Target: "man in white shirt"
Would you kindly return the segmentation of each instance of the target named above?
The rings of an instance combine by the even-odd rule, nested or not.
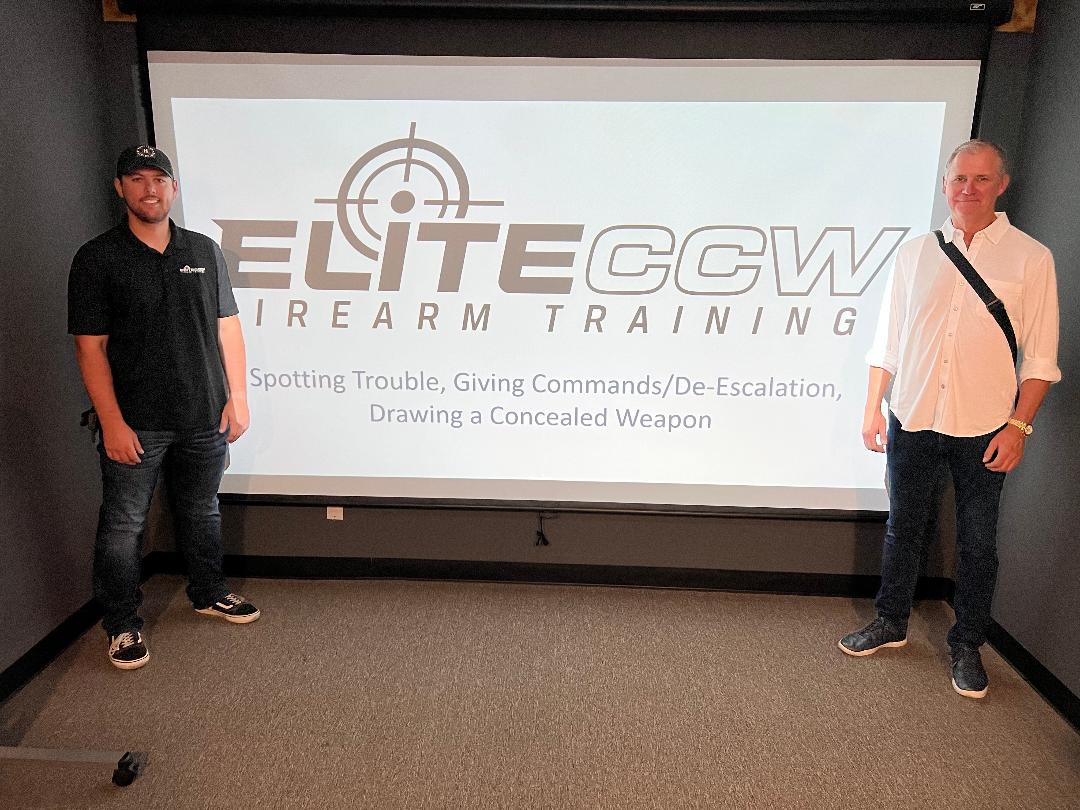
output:
[[[957,619],[948,635],[952,661],[952,686],[961,696],[982,698],[989,683],[978,650],[985,641],[997,571],[996,530],[1000,494],[1005,476],[1021,462],[1034,418],[1051,384],[1061,378],[1057,364],[1058,308],[1053,259],[1048,249],[1010,224],[1005,213],[995,213],[995,203],[1010,183],[1005,157],[997,145],[974,139],[958,146],[947,162],[942,186],[952,217],[940,228],[946,243],[953,242],[1004,305],[1020,351],[1019,376],[1002,327],[930,233],[901,245],[873,347],[866,357],[871,367],[862,431],[865,447],[886,454],[890,485],[890,508],[874,622],[840,640],[840,648],[849,655],[866,656],[883,647],[901,647],[907,643],[907,623],[942,464],[948,467],[954,483],[957,506],[957,553],[954,606]],[[880,406],[892,382],[888,421]]]

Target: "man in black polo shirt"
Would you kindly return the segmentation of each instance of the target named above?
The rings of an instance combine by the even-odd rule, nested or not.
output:
[[[109,637],[109,660],[122,670],[141,667],[150,659],[141,631],[139,583],[143,530],[160,471],[166,476],[178,542],[187,562],[189,577],[187,593],[197,612],[236,623],[252,622],[261,615],[255,606],[227,589],[224,577],[217,492],[227,459],[227,444],[241,437],[249,423],[245,384],[246,366],[242,330],[224,259],[219,246],[206,236],[177,227],[167,216],[179,188],[168,156],[147,145],[127,149],[119,156],[114,187],[128,208],[122,223],[82,246],[73,260],[69,281],[69,332],[74,335],[78,363],[100,427],[98,447],[103,483],[103,498],[95,546],[92,588],[104,611],[103,627]]]

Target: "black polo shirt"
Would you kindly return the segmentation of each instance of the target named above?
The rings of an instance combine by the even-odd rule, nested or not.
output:
[[[115,392],[124,420],[134,429],[189,431],[216,427],[228,396],[218,341],[218,319],[238,313],[222,251],[211,238],[179,227],[170,221],[170,242],[162,255],[134,237],[125,219],[119,225],[80,247],[71,266],[68,293],[68,331],[74,335],[108,335],[107,352]]]

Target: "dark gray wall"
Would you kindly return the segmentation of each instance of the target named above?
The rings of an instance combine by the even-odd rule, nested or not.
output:
[[[994,619],[1076,694],[1080,694],[1080,545],[1077,541],[1080,522],[1080,434],[1076,405],[1080,390],[1080,320],[1076,309],[1080,294],[1080,206],[1077,149],[1080,139],[1080,7],[1074,0],[1043,0],[1039,3],[1017,172],[1017,192],[1011,215],[1016,224],[1051,248],[1055,256],[1062,316],[1060,354],[1063,381],[1055,386],[1039,416],[1022,465],[1007,483],[999,532],[1000,574],[994,609]]]
[[[100,0],[53,0],[6,5],[0,37],[3,91],[0,95],[0,275],[3,281],[0,311],[0,546],[3,550],[0,588],[0,670],[6,668],[90,598],[90,561],[99,495],[95,458],[87,433],[76,424],[86,402],[66,332],[66,283],[70,258],[81,243],[110,225],[118,214],[110,181],[118,144],[135,137],[130,65],[135,61],[133,36],[117,38],[102,21]],[[125,80],[128,90],[122,108],[110,96],[122,93]],[[114,119],[117,111],[127,122],[127,132]]]
[[[1028,33],[1006,33],[996,32],[992,35],[981,97],[980,120],[977,129],[978,137],[989,139],[1002,147],[1013,162],[1019,155],[1024,100],[1031,49],[1032,35]],[[999,201],[999,210],[1011,211],[1016,190],[1012,186]]]

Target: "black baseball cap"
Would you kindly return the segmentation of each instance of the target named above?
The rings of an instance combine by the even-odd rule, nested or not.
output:
[[[159,169],[171,178],[175,179],[173,168],[169,157],[162,151],[150,145],[140,145],[123,150],[118,159],[116,170],[116,177],[120,178],[137,170],[147,168]]]

